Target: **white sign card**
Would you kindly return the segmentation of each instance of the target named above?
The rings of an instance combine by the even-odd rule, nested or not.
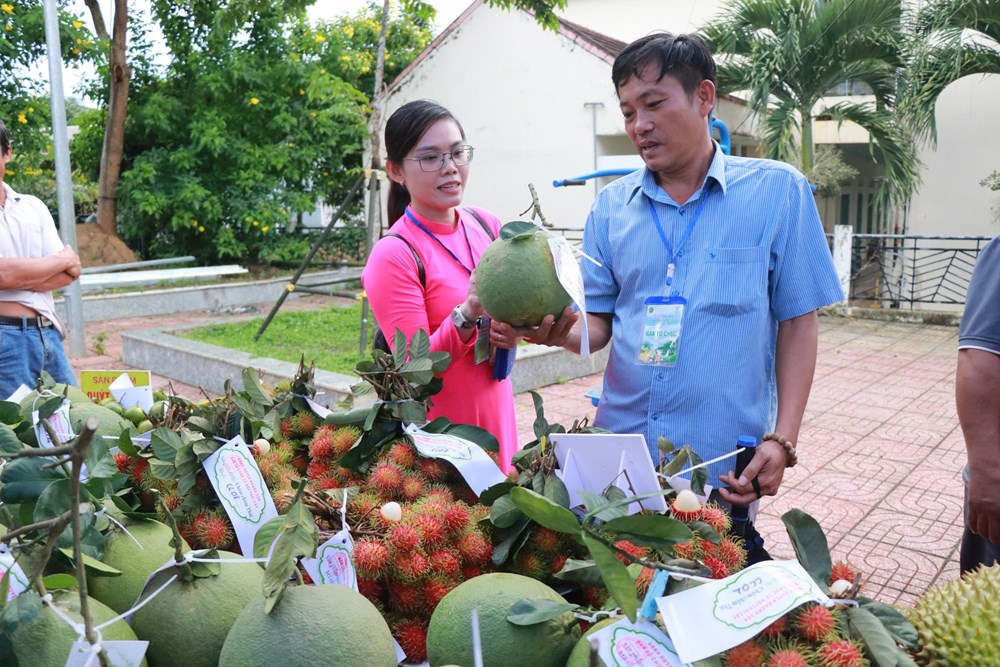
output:
[[[352,558],[354,544],[349,532],[345,530],[341,530],[318,547],[314,558],[302,558],[301,563],[315,584],[340,584],[358,591],[357,578]]]
[[[552,254],[554,266],[559,282],[579,309],[581,317],[582,327],[580,350],[581,356],[590,356],[589,337],[583,279],[579,265],[574,255],[573,249],[567,238],[555,236],[548,239],[550,250]]]
[[[491,486],[506,481],[507,477],[481,447],[460,437],[447,434],[434,434],[423,431],[414,424],[405,426],[405,433],[411,437],[419,453],[424,457],[442,459],[454,465],[477,496]]]
[[[687,662],[694,662],[727,650],[757,635],[775,620],[808,601],[826,604],[831,601],[796,560],[759,562],[724,579],[709,582],[697,587],[656,599],[664,623],[681,659]]]
[[[236,436],[203,461],[203,466],[234,528],[243,554],[252,554],[255,535],[260,526],[279,515],[255,460],[241,436]]]
[[[31,393],[32,389],[23,383],[5,400],[10,402],[19,403],[27,396]]]
[[[12,554],[8,551],[4,551],[0,553],[0,578],[9,572],[8,580],[9,584],[6,602],[9,602],[25,591],[30,587],[30,583],[19,565]]]
[[[100,645],[104,650],[112,667],[138,667],[142,664],[149,642],[140,640],[119,641],[103,641]],[[97,653],[89,642],[85,640],[78,640],[72,646],[65,667],[100,667],[100,661]]]
[[[123,373],[110,384],[108,388],[115,400],[125,409],[138,405],[144,412],[148,414],[154,402],[152,386],[142,386],[136,387],[127,373]]]
[[[554,434],[550,436],[559,466],[557,473],[569,492],[571,508],[583,504],[579,494],[580,489],[601,495],[609,486],[618,486],[627,496],[632,496],[661,491],[656,470],[642,434]],[[634,514],[644,509],[666,512],[668,507],[664,497],[658,496],[631,503],[628,507],[629,514]]]
[[[598,645],[598,654],[605,665],[614,665],[624,667],[686,667],[677,654],[669,637],[654,623],[645,620],[633,623],[625,617],[587,636],[590,643]]]

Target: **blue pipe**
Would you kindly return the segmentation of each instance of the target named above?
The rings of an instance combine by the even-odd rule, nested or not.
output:
[[[609,169],[597,171],[572,178],[553,181],[553,187],[561,187],[575,185],[582,185],[586,180],[610,176],[620,176],[632,173],[635,169],[620,169]]]
[[[709,129],[710,135],[713,128],[719,131],[719,145],[724,154],[729,155],[731,154],[731,139],[729,130],[725,123],[717,118],[712,117],[710,123]]]

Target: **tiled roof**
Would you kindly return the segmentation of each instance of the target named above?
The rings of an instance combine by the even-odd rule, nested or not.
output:
[[[571,32],[576,33],[579,37],[595,47],[601,50],[611,57],[616,57],[627,46],[626,42],[613,38],[581,25],[570,21],[559,16],[558,21],[561,27]]]

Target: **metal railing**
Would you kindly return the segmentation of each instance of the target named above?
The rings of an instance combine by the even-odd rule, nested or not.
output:
[[[862,305],[866,302],[893,308],[913,307],[917,304],[964,304],[971,275],[980,251],[991,239],[986,237],[928,236],[888,234],[853,234],[852,245],[850,302]]]

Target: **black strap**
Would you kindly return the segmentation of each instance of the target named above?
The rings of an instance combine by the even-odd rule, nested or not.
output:
[[[411,252],[417,265],[418,275],[422,288],[426,289],[426,274],[424,266],[416,250],[408,240],[399,234],[392,232],[387,232],[385,236],[392,236],[398,238],[404,242]],[[496,238],[486,222],[472,209],[464,206],[463,209],[473,216],[481,226],[491,241]]]

